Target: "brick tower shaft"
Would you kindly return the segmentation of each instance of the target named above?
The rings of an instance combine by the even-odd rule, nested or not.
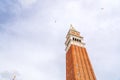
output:
[[[92,68],[92,66],[89,59],[85,46],[85,43],[83,43],[83,37],[80,36],[80,33],[73,28],[71,24],[71,27],[66,37],[66,41],[65,43],[66,47],[65,51],[66,49],[66,80],[96,80],[96,78],[94,72]]]

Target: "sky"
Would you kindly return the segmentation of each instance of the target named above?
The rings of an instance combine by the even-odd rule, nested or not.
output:
[[[119,37],[120,31],[120,1],[118,0],[0,0],[0,80],[9,80],[13,78],[14,74],[16,75],[16,80],[66,80],[66,72],[65,56],[66,58],[65,46],[64,44],[66,39],[65,38],[70,26],[72,23],[76,30],[80,31],[80,35],[84,37],[84,41],[86,44],[86,48],[96,76],[97,80],[120,80],[120,43],[120,35]]]

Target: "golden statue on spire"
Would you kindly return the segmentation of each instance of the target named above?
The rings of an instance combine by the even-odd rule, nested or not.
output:
[[[16,79],[16,75],[14,73],[13,75],[13,79],[11,80],[15,80]]]
[[[75,30],[75,29],[71,23],[70,26],[70,30]]]

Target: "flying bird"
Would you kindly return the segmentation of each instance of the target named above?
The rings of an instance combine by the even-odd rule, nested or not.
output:
[[[104,10],[104,8],[101,8],[101,10]]]
[[[55,22],[56,24],[56,19]]]

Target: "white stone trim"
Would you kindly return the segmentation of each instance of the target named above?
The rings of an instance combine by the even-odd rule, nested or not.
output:
[[[70,35],[66,42],[65,43],[66,47],[65,51],[67,52],[72,44],[75,45],[82,47],[86,46],[84,45],[86,44],[82,42],[83,38],[78,37]],[[73,40],[73,38],[81,40],[81,42]]]

